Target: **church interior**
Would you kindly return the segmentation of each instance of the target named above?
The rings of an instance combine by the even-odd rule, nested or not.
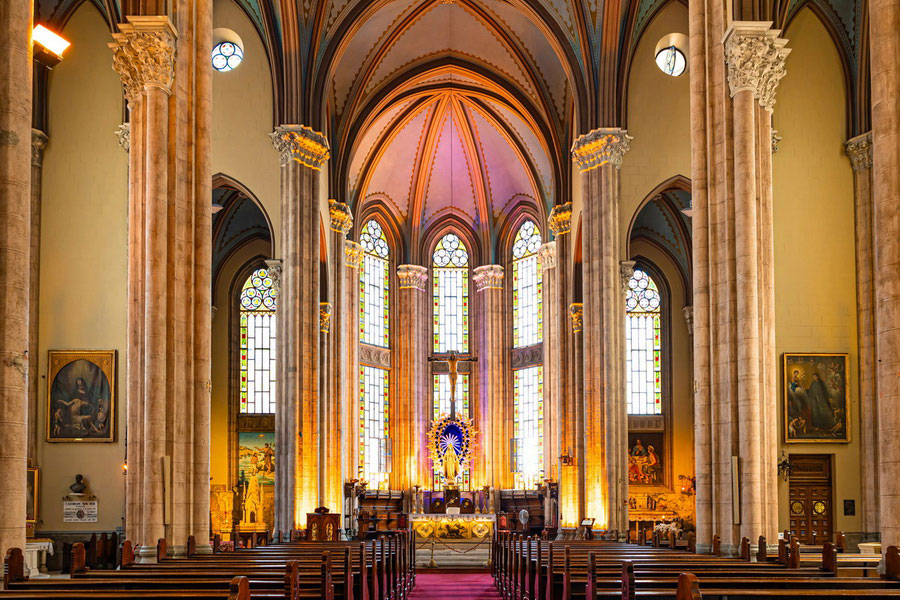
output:
[[[511,600],[626,598],[900,597],[900,0],[1,0],[0,10],[0,500],[0,553],[5,559],[3,598],[303,598],[393,600],[469,597]]]

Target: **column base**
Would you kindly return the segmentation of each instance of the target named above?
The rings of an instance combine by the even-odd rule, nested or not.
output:
[[[157,555],[156,546],[141,546],[135,553],[135,561],[139,564],[156,564],[157,560]]]
[[[209,555],[213,554],[212,545],[207,543],[196,544],[195,553],[198,555]]]

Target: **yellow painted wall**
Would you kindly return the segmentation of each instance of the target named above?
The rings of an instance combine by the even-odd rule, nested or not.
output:
[[[236,69],[224,73],[213,71],[212,159],[213,173],[222,173],[235,179],[248,188],[258,199],[268,216],[275,232],[280,231],[280,159],[268,135],[274,130],[272,85],[269,65],[264,47],[251,21],[233,0],[214,0],[213,28],[227,28],[238,34],[243,42],[244,60]],[[276,248],[280,242],[276,234]]]
[[[854,196],[851,166],[842,149],[845,139],[845,93],[839,55],[824,26],[809,9],[802,10],[785,32],[792,52],[786,62],[787,73],[777,91],[774,125],[783,137],[774,159],[774,205],[776,320],[776,348],[779,360],[779,383],[781,379],[780,363],[783,352],[822,352],[849,353],[849,389],[851,397],[851,444],[781,444],[786,453],[834,454],[835,530],[860,532],[860,509],[857,342],[855,280]],[[787,484],[781,482],[779,502],[779,527],[784,530],[788,523]],[[843,499],[856,499],[856,517],[843,517]],[[779,407],[784,406],[780,390]]]
[[[121,122],[123,109],[122,90],[118,76],[112,69],[109,32],[99,12],[87,2],[74,15],[62,33],[72,44],[64,60],[51,72],[49,86],[49,141],[44,157],[41,255],[39,365],[39,440],[46,440],[47,351],[65,349],[116,349],[119,354],[116,393],[116,443],[38,443],[37,467],[42,468],[38,531],[86,531],[111,530],[124,524],[124,479],[121,468],[124,460],[126,296],[127,270],[127,153],[119,146],[114,131]],[[63,524],[62,499],[77,472],[83,474],[99,503],[99,519],[97,524]]]

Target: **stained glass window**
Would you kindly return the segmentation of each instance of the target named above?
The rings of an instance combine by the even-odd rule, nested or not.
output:
[[[452,351],[467,353],[469,349],[469,299],[468,295],[469,277],[469,254],[463,242],[456,234],[448,233],[437,243],[433,256],[433,349],[437,354]]]
[[[542,482],[544,473],[543,464],[543,369],[541,365],[513,371],[514,379],[515,462],[516,466],[515,481],[517,489],[533,489],[537,483]]]
[[[360,342],[383,347],[389,347],[389,248],[381,225],[376,220],[370,220],[365,225],[360,236],[360,243],[365,252],[360,275]]]
[[[450,383],[449,374],[439,374],[435,373],[433,377],[434,401],[434,420],[450,414]],[[469,375],[464,373],[459,373],[457,377],[456,388],[456,415],[460,417],[468,417],[469,413]]]
[[[542,277],[538,262],[537,252],[542,242],[540,230],[533,221],[527,220],[520,227],[515,238],[512,252],[513,284],[513,339],[515,348],[530,346],[542,342]]]
[[[391,447],[389,433],[389,372],[383,369],[363,365],[360,369],[360,418],[359,443],[360,477],[369,483],[369,489],[385,489],[388,484],[388,475],[391,469]]]
[[[647,273],[636,268],[629,282],[626,297],[626,394],[629,414],[662,414],[661,330],[661,297],[657,285]]]
[[[221,72],[226,72],[234,69],[243,61],[243,49],[238,45],[231,42],[223,42],[216,45],[212,51],[212,64],[215,70]]]
[[[276,322],[276,295],[273,289],[273,282],[266,269],[257,269],[247,279],[241,291],[239,312],[240,324],[240,412],[254,414],[275,414]]]

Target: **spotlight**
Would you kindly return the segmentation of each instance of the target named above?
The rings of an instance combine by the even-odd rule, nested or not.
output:
[[[33,39],[34,59],[51,70],[56,65],[62,60],[62,53],[70,46],[69,42],[57,34],[51,31],[42,25],[36,25],[33,30]]]

